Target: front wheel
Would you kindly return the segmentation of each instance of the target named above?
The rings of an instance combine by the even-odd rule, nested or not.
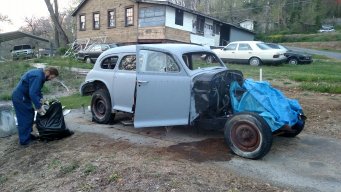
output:
[[[249,65],[253,66],[257,66],[261,65],[261,60],[260,59],[256,57],[253,57],[249,59]]]
[[[288,132],[285,132],[279,136],[288,137],[295,137],[299,134],[301,133],[304,128],[305,124],[305,119],[307,118],[303,115],[300,115],[300,116],[296,124],[291,127],[292,131]]]
[[[210,55],[209,54],[206,58],[206,62],[211,64],[212,62],[213,64],[213,57]]]
[[[112,109],[110,96],[107,90],[101,89],[99,89],[93,93],[91,103],[91,109],[93,120],[98,123],[103,124],[107,124],[113,121],[114,117],[114,114],[112,114]]]
[[[86,57],[85,61],[87,62],[85,63],[91,64],[92,62],[90,58],[91,57]]]
[[[298,64],[298,60],[295,58],[290,58],[288,62],[289,64],[293,65],[297,65]]]
[[[242,157],[252,159],[257,159],[261,158],[266,155],[269,151],[272,145],[272,132],[269,126],[266,122],[262,117],[255,113],[246,112],[242,112],[231,117],[226,123],[224,133],[225,139],[228,145],[232,152]]]

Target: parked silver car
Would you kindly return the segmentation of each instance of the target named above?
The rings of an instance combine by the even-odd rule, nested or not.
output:
[[[91,108],[93,120],[99,123],[110,123],[118,112],[132,113],[134,117],[133,122],[135,128],[163,126],[192,125],[212,129],[224,129],[227,143],[233,152],[246,158],[257,159],[263,157],[270,149],[272,142],[272,131],[266,123],[257,113],[248,112],[234,114],[230,97],[230,86],[232,82],[242,84],[244,80],[241,71],[229,70],[219,58],[208,48],[202,46],[185,44],[151,44],[147,45],[135,45],[119,47],[105,51],[98,58],[92,70],[88,73],[85,81],[80,88],[80,94],[85,95],[92,95]],[[291,135],[296,136],[304,127],[300,127],[299,131],[292,130]],[[203,55],[210,58],[209,61],[201,59]],[[236,90],[236,94],[241,91]]]

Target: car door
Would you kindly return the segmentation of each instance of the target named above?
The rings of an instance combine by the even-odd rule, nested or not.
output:
[[[113,81],[112,98],[113,103],[112,103],[115,110],[127,112],[132,113],[133,111],[135,91],[136,81],[136,55],[131,53],[126,53],[128,54],[123,54],[121,55],[122,59],[119,61],[119,65],[116,69]]]
[[[225,47],[219,51],[220,52],[216,54],[222,59],[229,62],[234,62],[236,59],[236,53],[237,45],[239,44],[235,43],[231,43],[229,44]]]
[[[94,62],[96,61],[98,57],[102,52],[102,48],[100,44],[99,44],[97,45],[96,45],[93,47],[92,48],[88,53],[89,56],[92,60]]]
[[[136,108],[135,109],[134,125],[136,128],[143,127],[164,126],[183,125],[187,125],[189,120],[190,100],[190,78],[182,67],[181,62],[172,55],[161,49],[152,49],[142,46],[137,46],[138,63],[137,68]]]
[[[251,47],[248,43],[239,43],[237,52],[236,57],[238,63],[248,63],[249,59],[253,56],[253,51]]]

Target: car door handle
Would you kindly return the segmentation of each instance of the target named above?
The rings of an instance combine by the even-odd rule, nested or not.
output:
[[[145,84],[149,82],[148,81],[138,80],[137,82],[141,84]]]

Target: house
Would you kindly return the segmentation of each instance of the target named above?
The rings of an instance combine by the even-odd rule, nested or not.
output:
[[[161,43],[170,42],[191,43],[212,46],[217,46],[226,45],[229,41],[246,40],[254,40],[254,33],[246,29],[221,21],[217,19],[189,9],[184,7],[183,4],[177,4],[178,1],[156,0],[83,0],[72,13],[77,22],[77,27],[76,38],[79,39],[99,37],[107,37],[113,42],[124,44]]]
[[[249,19],[246,19],[240,22],[239,23],[240,27],[247,29],[251,31],[254,31],[254,21]]]

